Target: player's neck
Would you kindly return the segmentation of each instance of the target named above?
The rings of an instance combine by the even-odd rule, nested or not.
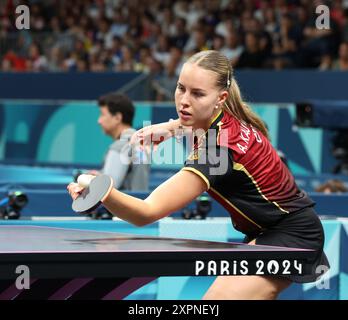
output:
[[[205,121],[198,123],[196,123],[193,127],[193,129],[197,131],[198,130],[202,130],[207,131],[219,116],[220,115],[222,111],[220,110],[215,110],[212,115],[210,119],[208,119]]]

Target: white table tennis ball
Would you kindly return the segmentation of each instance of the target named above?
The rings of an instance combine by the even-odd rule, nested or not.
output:
[[[77,182],[81,187],[86,188],[88,187],[90,183],[96,176],[87,174],[82,174],[77,178]]]

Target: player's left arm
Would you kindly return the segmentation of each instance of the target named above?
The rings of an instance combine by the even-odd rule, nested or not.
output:
[[[206,182],[198,175],[192,172],[182,170],[156,188],[145,200],[142,200],[114,189],[113,189],[108,197],[103,201],[103,205],[116,216],[138,226],[142,226],[158,220],[184,207],[199,196],[202,193],[208,189]]]

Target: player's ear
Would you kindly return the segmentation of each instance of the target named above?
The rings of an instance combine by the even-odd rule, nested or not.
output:
[[[223,105],[227,99],[228,95],[228,91],[224,90],[222,91],[221,92],[218,98],[218,103],[219,105]]]

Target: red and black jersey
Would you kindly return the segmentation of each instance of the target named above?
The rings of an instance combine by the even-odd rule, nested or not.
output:
[[[269,141],[261,132],[226,112],[221,112],[212,123],[210,128],[194,147],[192,152],[185,162],[184,170],[192,171],[201,177],[207,184],[209,194],[228,210],[231,216],[234,227],[245,234],[252,234],[260,232],[277,223],[283,216],[306,207],[314,206],[314,202],[302,191],[297,187],[294,178]]]

